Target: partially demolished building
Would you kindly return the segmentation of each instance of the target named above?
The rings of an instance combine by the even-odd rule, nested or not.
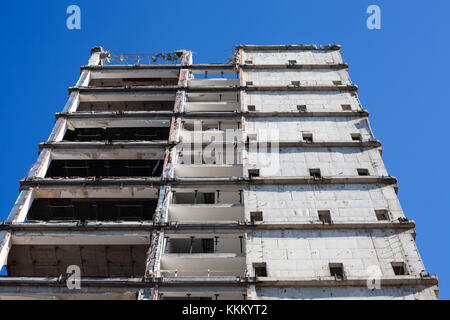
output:
[[[82,67],[80,79],[70,90],[70,96],[47,141],[41,144],[39,158],[21,184],[20,194],[8,218],[0,227],[0,269],[5,265],[8,275],[0,278],[0,299],[137,299],[148,300],[171,299],[437,299],[437,277],[426,272],[415,244],[415,223],[405,217],[397,197],[396,179],[388,174],[382,161],[381,144],[371,132],[367,111],[363,109],[337,45],[321,47],[306,45],[272,46],[236,46],[234,55],[227,64],[192,64],[192,52],[186,50],[153,56],[111,54],[99,47],[93,48],[88,65]],[[174,63],[154,63],[162,59]]]

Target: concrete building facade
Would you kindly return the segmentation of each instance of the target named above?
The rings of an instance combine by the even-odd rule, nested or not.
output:
[[[0,278],[0,299],[132,299],[149,300],[172,299],[254,300],[263,299],[438,299],[437,277],[426,272],[415,243],[415,222],[406,218],[397,197],[396,179],[390,176],[383,163],[381,144],[373,135],[368,118],[358,99],[357,86],[352,83],[338,45],[319,47],[313,45],[263,46],[237,46],[228,64],[193,64],[192,52],[186,50],[150,56],[113,54],[100,48],[93,48],[88,65],[82,67],[79,81],[70,90],[68,102],[61,113],[56,114],[56,122],[48,140],[40,145],[38,160],[21,183],[20,194],[9,216],[0,229],[0,268],[6,265],[8,276]]]

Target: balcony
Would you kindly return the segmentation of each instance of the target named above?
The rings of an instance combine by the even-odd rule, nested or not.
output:
[[[180,236],[171,236],[165,239],[165,250],[161,257],[160,272],[162,277],[176,278],[191,277],[221,278],[228,277],[234,278],[244,276],[246,264],[245,253],[245,244],[243,240],[243,236],[235,235],[198,235],[197,233],[196,238],[192,237],[188,238]]]
[[[172,198],[172,203],[169,207],[169,213],[168,220],[183,223],[218,223],[244,221],[244,217],[243,194],[241,190],[209,190],[205,189],[200,192],[197,190],[184,190],[174,190]]]
[[[179,71],[163,70],[144,71],[140,70],[128,71],[103,71],[95,71],[91,73],[91,78],[89,83],[89,87],[112,87],[135,86],[155,86],[178,85]]]
[[[240,109],[240,104],[236,102],[187,102],[184,107],[186,112],[232,112],[239,111]]]
[[[235,87],[240,85],[240,80],[238,79],[214,78],[216,79],[194,79],[188,80],[188,87],[192,88],[205,87]]]

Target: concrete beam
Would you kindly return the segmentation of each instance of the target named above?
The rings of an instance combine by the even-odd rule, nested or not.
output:
[[[234,48],[238,49],[242,49],[245,51],[274,50],[278,51],[289,50],[308,50],[306,51],[315,50],[313,51],[320,50],[320,51],[327,50],[332,51],[341,50],[341,45],[330,45],[320,46],[314,45],[298,44],[296,45],[239,45]]]
[[[6,231],[0,231],[0,271],[7,264],[7,260],[9,252],[11,248],[11,233]]]
[[[20,246],[24,245],[31,246],[54,246],[77,245],[150,245],[150,234],[146,231],[92,231],[44,231],[15,231],[11,237],[11,246]]]

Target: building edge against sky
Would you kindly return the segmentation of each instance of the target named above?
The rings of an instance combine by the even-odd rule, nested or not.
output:
[[[356,85],[352,83],[338,46],[284,45],[263,46],[239,45],[228,64],[194,64],[189,50],[149,55],[115,54],[93,47],[88,65],[82,67],[79,82],[72,88],[65,109],[56,115],[56,123],[48,140],[40,145],[40,155],[26,178],[22,180],[19,198],[0,231],[0,267],[7,266],[8,276],[0,278],[0,299],[374,299],[437,299],[437,277],[426,272],[415,243],[415,223],[405,217],[397,197],[396,179],[387,172],[382,159],[381,143],[373,136],[366,111],[359,102]],[[74,289],[67,285],[74,266],[81,271],[81,287]]]

